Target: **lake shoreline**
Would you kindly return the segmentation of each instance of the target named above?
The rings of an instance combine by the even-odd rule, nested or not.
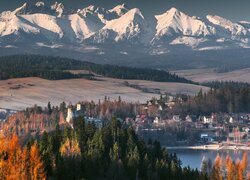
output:
[[[193,146],[168,146],[170,147],[165,146],[167,150],[186,150],[184,149],[191,150],[211,150],[215,151],[224,150],[241,150],[250,151],[250,147],[246,145],[223,145],[215,144],[211,144],[209,145]]]

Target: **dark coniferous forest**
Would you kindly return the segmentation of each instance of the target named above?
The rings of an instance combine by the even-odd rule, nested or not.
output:
[[[199,115],[200,114],[211,115],[211,113],[219,112],[224,113],[248,113],[250,110],[250,86],[248,83],[228,82],[214,82],[205,84],[211,87],[210,91],[204,93],[201,89],[195,96],[187,96],[183,99],[184,101],[180,103],[180,102],[175,105],[173,112],[184,115],[193,114]]]
[[[0,80],[10,79],[10,78],[33,77],[38,77],[51,80],[68,79],[86,77],[84,78],[89,78],[94,77],[92,73],[107,77],[123,79],[131,79],[146,80],[164,82],[174,82],[193,83],[186,79],[162,70],[137,68],[125,67],[110,65],[101,65],[88,62],[83,62],[65,58],[57,57],[52,57],[33,55],[15,55],[13,56],[0,57]],[[87,75],[79,74],[73,74],[66,70],[86,70],[91,72]]]

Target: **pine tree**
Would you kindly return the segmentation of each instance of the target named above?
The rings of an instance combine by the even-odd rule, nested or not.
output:
[[[122,101],[121,96],[119,96],[118,99],[118,103],[121,103]]]
[[[129,168],[129,176],[134,179],[136,176],[136,174],[138,170],[139,166],[140,156],[139,151],[137,146],[136,146],[133,151],[132,150],[129,154],[128,162],[127,164]]]
[[[79,142],[79,146],[81,150],[82,154],[85,149],[87,138],[85,131],[85,122],[83,117],[79,116],[80,117],[77,117],[75,125],[75,129],[78,142]]]
[[[51,115],[52,113],[51,103],[49,101],[47,106],[48,110],[48,114]]]
[[[47,132],[44,132],[41,140],[39,144],[39,148],[41,156],[42,160],[43,159],[45,171],[46,171],[47,175],[52,175],[52,169],[53,153],[53,140],[51,136],[50,135],[49,137]]]
[[[116,141],[113,147],[113,157],[114,161],[118,161],[119,159],[119,147],[117,142]]]

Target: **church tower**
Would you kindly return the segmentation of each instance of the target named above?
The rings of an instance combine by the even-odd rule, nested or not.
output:
[[[74,118],[74,114],[73,109],[70,105],[68,108],[66,120],[68,123],[72,122],[73,118]]]

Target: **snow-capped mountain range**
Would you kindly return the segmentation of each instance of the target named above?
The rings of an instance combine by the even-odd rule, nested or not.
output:
[[[61,3],[47,4],[44,2],[38,2],[33,4],[26,3],[12,11],[5,11],[0,14],[0,48],[7,48],[16,47],[21,48],[23,45],[32,44],[32,47],[46,47],[59,48],[63,46],[80,47],[98,47],[115,44],[123,45],[123,47],[140,47],[147,48],[149,53],[154,54],[162,54],[170,52],[174,48],[189,49],[197,51],[227,49],[250,48],[250,22],[242,21],[236,23],[222,17],[214,15],[208,15],[202,18],[188,15],[174,8],[169,9],[165,13],[149,18],[144,16],[140,9],[136,8],[130,9],[123,4],[110,9],[105,9],[101,7],[91,6],[81,9],[70,9],[66,7]],[[100,55],[103,52],[99,51]]]

